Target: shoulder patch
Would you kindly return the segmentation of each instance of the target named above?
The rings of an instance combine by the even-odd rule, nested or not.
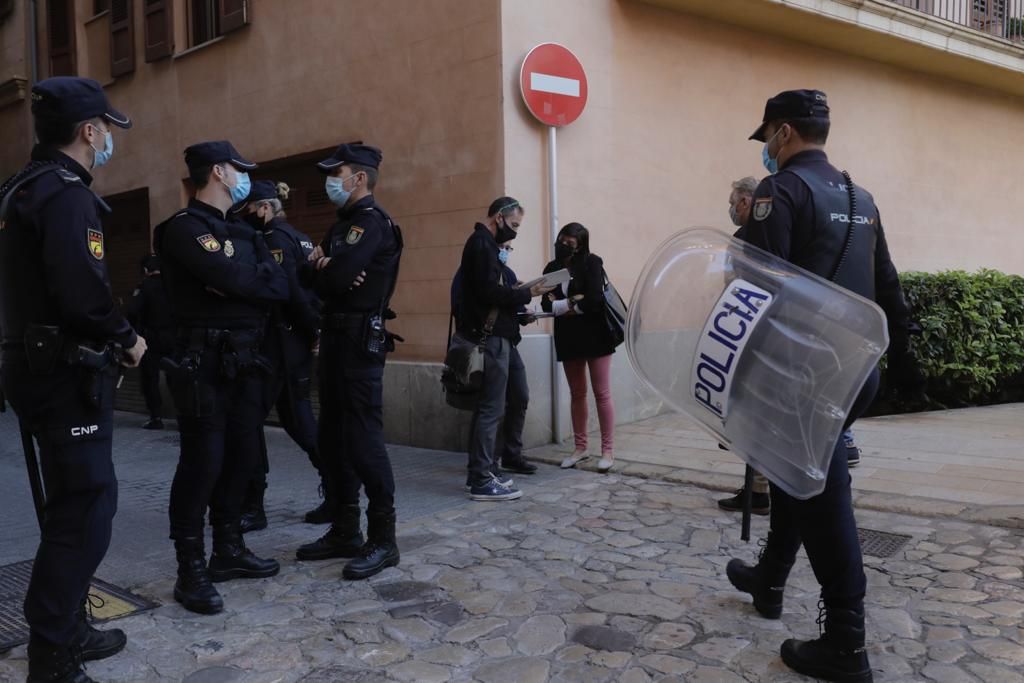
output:
[[[82,183],[81,178],[76,174],[64,168],[57,169],[56,173],[61,180],[68,184],[77,183]]]
[[[363,228],[356,226],[352,226],[347,233],[345,241],[350,245],[355,245],[360,241],[365,231]]]
[[[762,221],[769,217],[773,208],[773,197],[769,196],[769,197],[760,198],[755,200],[752,210],[752,217],[757,221]]]
[[[87,229],[87,241],[89,250],[93,257],[101,261],[104,257],[104,239],[102,231],[91,229]]]
[[[207,233],[196,238],[200,245],[208,252],[216,252],[221,250],[221,243],[211,234]]]
[[[283,254],[283,249],[271,249],[270,251],[275,261],[279,264],[283,264],[284,259]]]

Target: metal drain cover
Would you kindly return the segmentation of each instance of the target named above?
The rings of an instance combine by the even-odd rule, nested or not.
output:
[[[864,555],[882,558],[892,557],[910,540],[912,536],[879,531],[870,529],[857,528],[858,538]]]
[[[0,653],[22,644],[28,641],[29,629],[23,615],[23,604],[31,576],[33,561],[27,560],[0,567]],[[89,590],[92,606],[91,612],[93,623],[113,619],[157,607],[155,603],[116,586],[94,578],[91,583]]]

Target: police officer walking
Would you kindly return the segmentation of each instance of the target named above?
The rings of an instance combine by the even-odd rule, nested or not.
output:
[[[272,368],[271,378],[266,382],[265,412],[276,406],[279,419],[286,432],[307,455],[321,477],[321,491],[325,492],[326,474],[321,465],[317,447],[317,426],[311,400],[312,349],[319,332],[318,300],[312,290],[301,285],[298,278],[299,267],[308,267],[308,258],[314,248],[312,240],[287,222],[282,203],[289,195],[287,184],[261,180],[254,182],[245,206],[240,212],[246,222],[264,235],[271,255],[284,268],[289,280],[289,300],[284,306],[274,306],[265,340],[264,352]],[[264,437],[261,444],[262,457],[251,478],[243,507],[242,526],[243,533],[266,528],[267,524],[264,508],[264,496],[269,468]],[[321,524],[330,522],[329,499],[325,499],[322,505],[306,514],[306,522]]]
[[[170,304],[162,282],[160,260],[156,254],[148,254],[142,261],[143,278],[134,291],[128,303],[126,312],[130,321],[147,338],[148,352],[143,358],[139,369],[141,387],[150,419],[142,426],[146,430],[163,430],[160,378],[162,358],[171,351],[173,328]]]
[[[378,148],[357,143],[340,145],[332,156],[317,165],[326,174],[325,189],[330,200],[339,207],[337,221],[311,256],[316,291],[324,301],[320,350],[320,452],[328,471],[328,498],[334,505],[331,529],[320,539],[297,549],[300,561],[352,556],[342,573],[346,579],[364,579],[400,562],[395,536],[394,479],[383,436],[383,375],[386,353],[393,349],[392,336],[384,328],[385,320],[394,316],[387,307],[396,284],[403,243],[400,230],[373,197],[382,155]],[[359,514],[359,484],[363,484],[368,499],[366,544],[362,543]]]
[[[90,188],[93,171],[110,160],[113,149],[111,125],[129,129],[131,120],[111,107],[100,85],[94,80],[61,76],[41,81],[32,90],[32,110],[38,142],[28,165],[0,188],[0,326],[3,332],[2,386],[20,421],[25,442],[38,441],[45,501],[41,516],[41,536],[23,609],[30,629],[28,682],[89,683],[80,662],[108,657],[122,650],[127,639],[121,630],[97,631],[86,622],[84,605],[91,577],[108,549],[118,489],[112,462],[113,400],[119,365],[137,366],[147,347],[114,305],[105,258],[105,240],[100,216],[111,210]]]
[[[154,242],[161,257],[165,286],[170,298],[176,326],[175,351],[167,363],[180,431],[180,455],[170,494],[170,537],[174,540],[179,568],[173,596],[189,611],[210,614],[223,610],[223,600],[212,583],[238,578],[263,578],[279,573],[278,562],[260,558],[247,549],[240,532],[241,505],[245,488],[256,463],[263,417],[263,383],[268,364],[258,355],[271,303],[288,299],[288,284],[285,272],[273,259],[261,234],[227,212],[247,197],[251,185],[246,171],[256,168],[225,141],[198,143],[185,149],[185,160],[196,194],[187,207],[156,228]],[[214,549],[208,565],[204,548],[204,516],[209,507]]]
[[[878,303],[887,314],[891,341],[887,359],[894,381],[907,386],[921,376],[909,349],[907,308],[873,197],[830,164],[824,150],[830,127],[829,108],[825,94],[815,90],[785,91],[767,101],[762,124],[750,138],[764,143],[763,161],[771,175],[760,183],[755,193],[749,219],[743,229],[742,239]],[[872,681],[872,674],[865,649],[864,601],[866,581],[853,511],[845,443],[840,439],[836,444],[823,493],[807,500],[798,500],[771,483],[770,533],[758,564],[752,567],[735,558],[727,565],[727,575],[735,587],[752,595],[756,610],[767,619],[780,618],[784,584],[802,543],[821,588],[824,630],[820,638],[811,641],[787,640],[781,647],[781,657],[789,667],[805,675],[832,681]],[[845,430],[866,410],[878,388],[879,374],[876,368],[863,386],[847,418]]]

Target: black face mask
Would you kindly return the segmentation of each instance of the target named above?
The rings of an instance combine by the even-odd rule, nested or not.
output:
[[[244,215],[244,220],[257,231],[261,232],[265,230],[265,221],[256,212]]]
[[[500,244],[513,240],[517,237],[517,232],[503,223],[496,227],[495,241]]]
[[[562,242],[556,242],[555,247],[555,256],[557,260],[562,261],[568,259],[574,255],[575,249],[569,245]]]

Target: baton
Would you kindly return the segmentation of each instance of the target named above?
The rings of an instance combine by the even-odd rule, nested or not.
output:
[[[743,506],[742,513],[741,540],[749,542],[750,538],[750,530],[752,510],[752,489],[754,477],[754,469],[748,464],[745,469],[744,480],[744,485],[742,494],[742,502]]]
[[[19,419],[19,426],[34,506],[40,530],[43,528],[45,496],[32,432],[25,427],[23,422]]]

